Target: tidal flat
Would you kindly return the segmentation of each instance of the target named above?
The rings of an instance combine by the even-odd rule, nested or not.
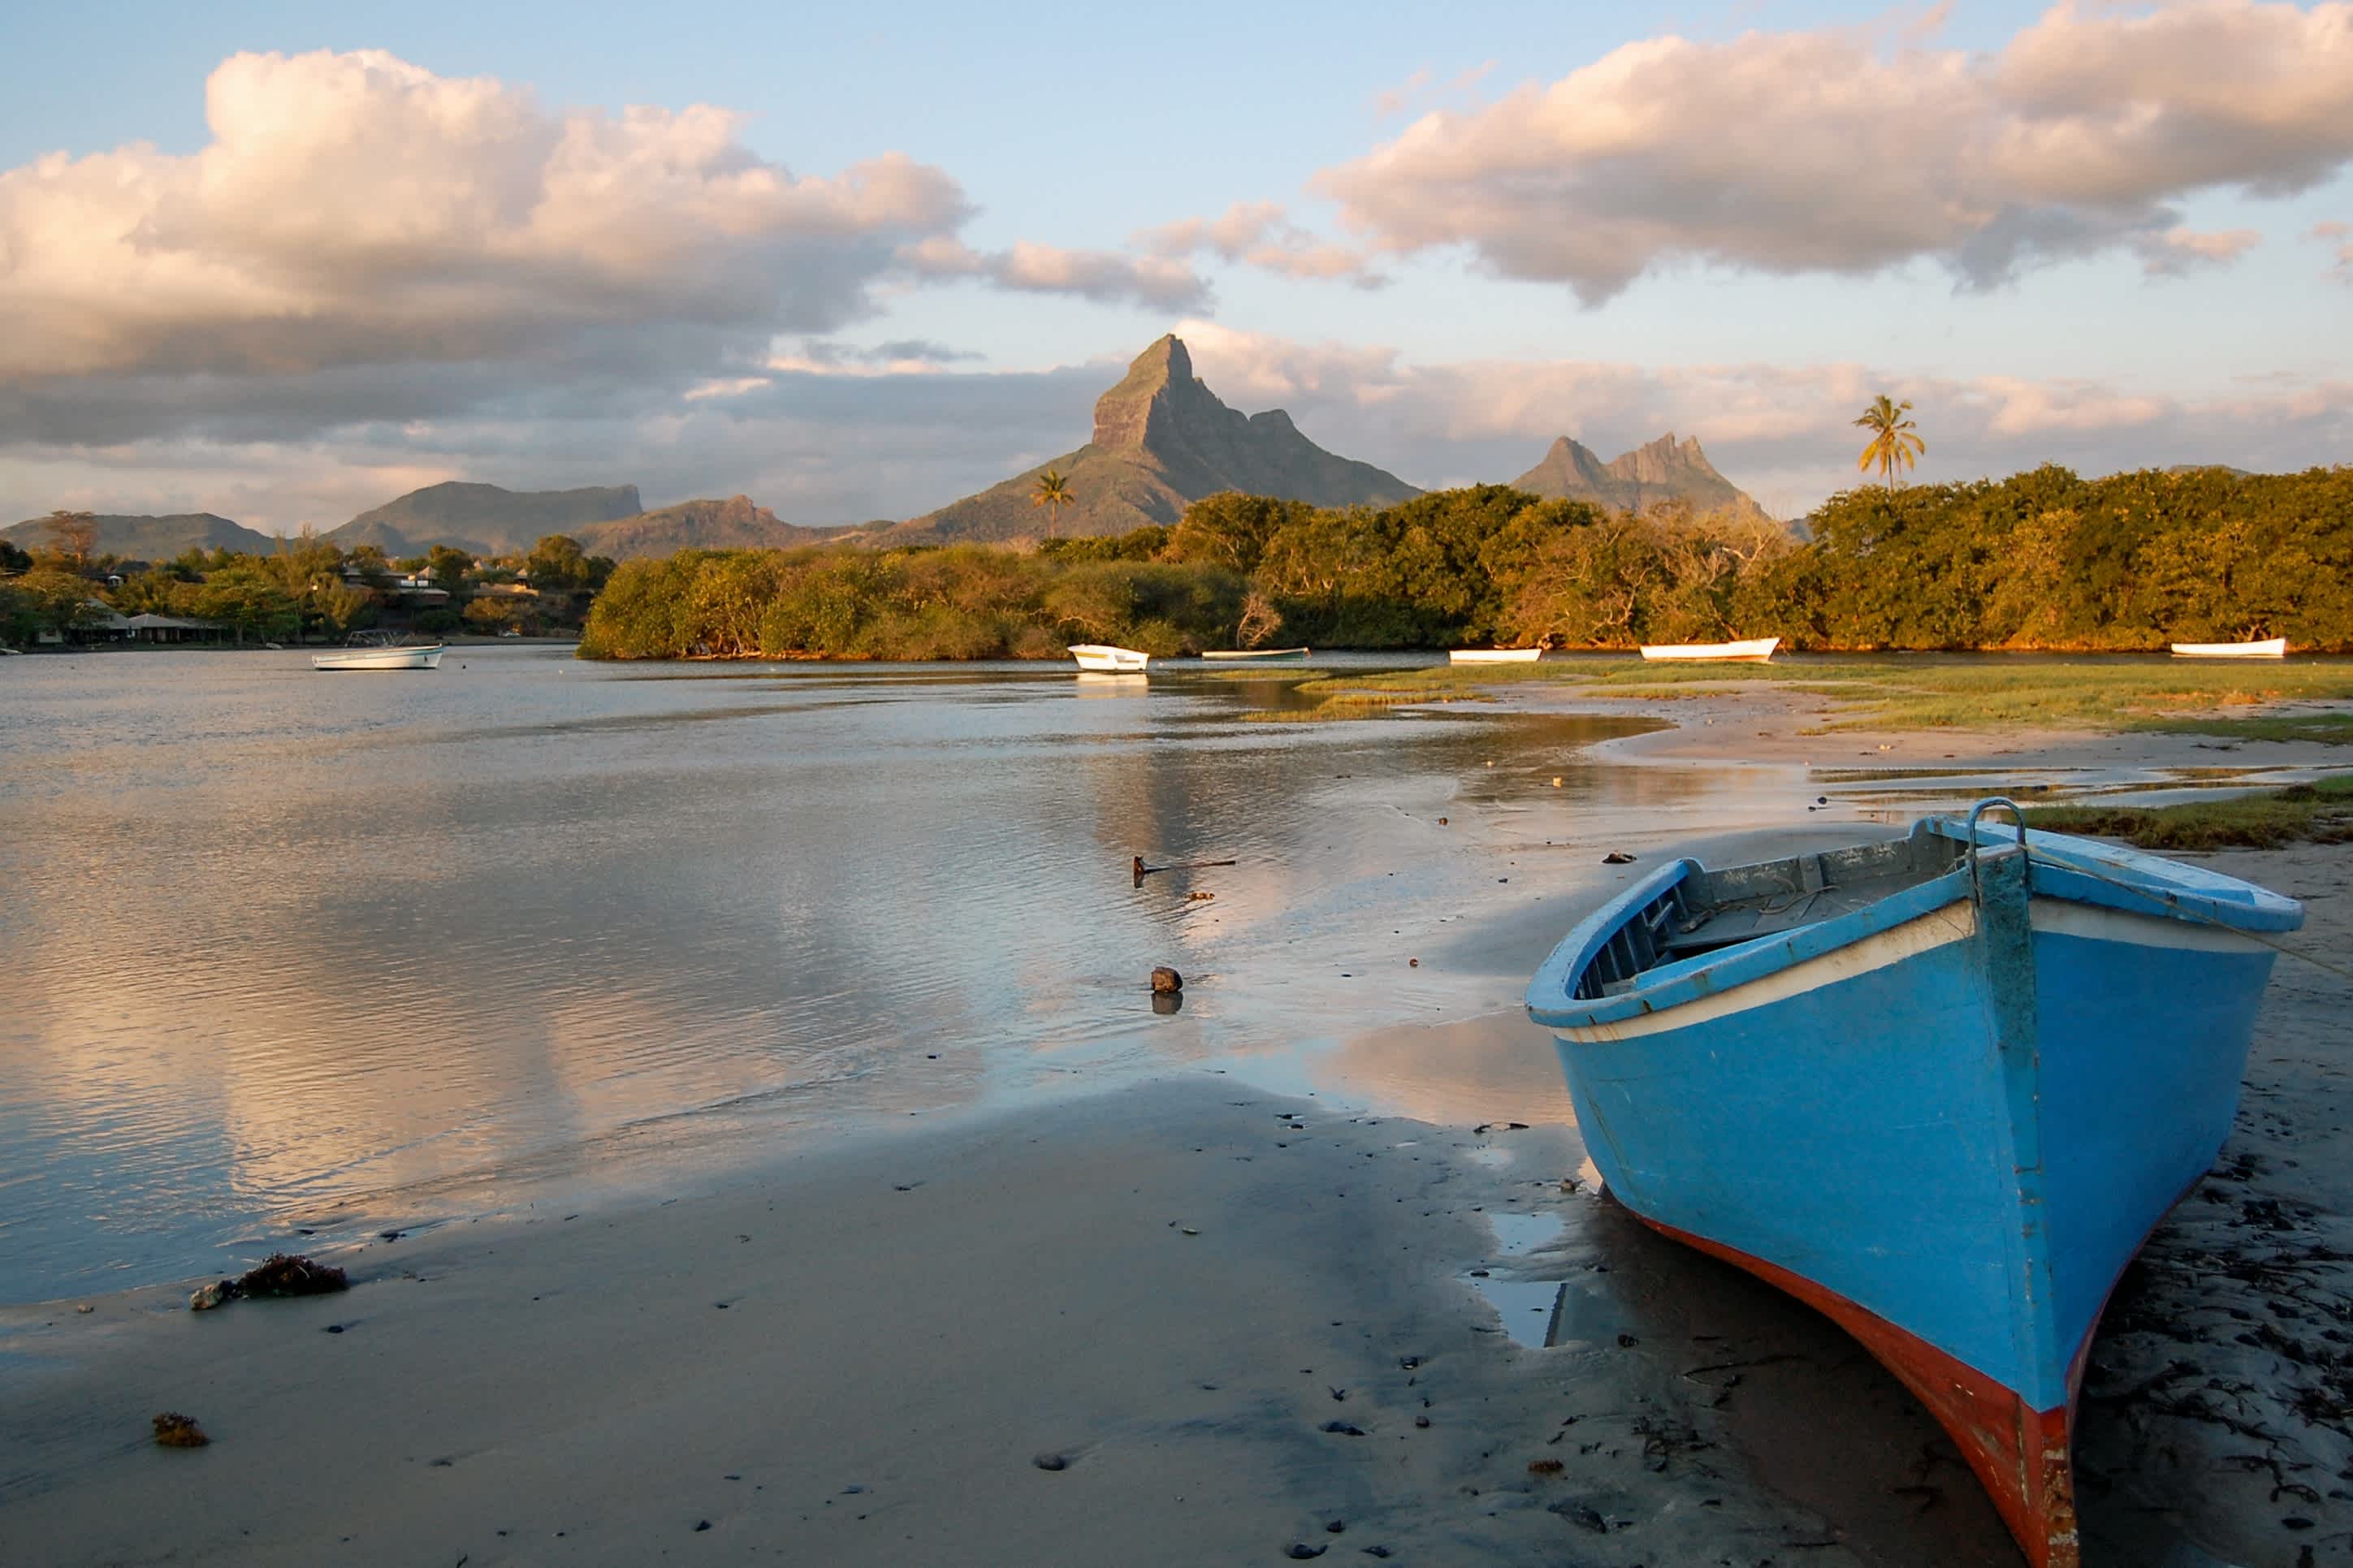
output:
[[[2306,752],[2213,753],[2184,735],[2120,735],[2081,748],[2009,731],[1915,757],[1905,742],[1797,734],[1783,708],[1743,694],[1567,714],[1468,704],[1337,725],[1251,722],[1281,691],[1179,675],[1111,694],[1033,668],[591,671],[543,654],[492,649],[422,683],[332,688],[260,657],[104,687],[97,661],[51,661],[0,700],[0,790],[13,820],[0,946],[17,999],[0,1032],[0,1156],[10,1193],[0,1319],[0,1560],[34,1562],[636,1562],[669,1554],[847,1562],[1280,1562],[1303,1550],[1423,1562],[2010,1564],[2009,1537],[1927,1416],[1849,1340],[1765,1287],[1654,1237],[1572,1181],[1583,1158],[1548,1044],[1516,1010],[1527,971],[1578,912],[1669,848],[1851,839],[2005,782],[2155,799],[2296,773]],[[2234,1142],[2119,1290],[2087,1378],[2085,1532],[2111,1563],[2295,1564],[2353,1548],[2344,1342],[2353,1296],[2345,981],[2283,958],[2265,1007]],[[189,1286],[287,1247],[348,1266],[348,1294],[187,1313]],[[2311,901],[2306,949],[2353,951],[2341,845],[2211,862]],[[166,1408],[199,1417],[210,1447],[157,1449],[147,1421]],[[1143,977],[1163,961],[1186,971],[1182,1010],[1155,1014]],[[1130,880],[1130,856],[1239,864]]]

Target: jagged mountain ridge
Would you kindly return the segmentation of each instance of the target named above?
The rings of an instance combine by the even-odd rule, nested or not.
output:
[[[996,487],[866,537],[883,544],[1119,534],[1147,525],[1174,523],[1192,501],[1223,490],[1239,490],[1329,506],[1394,503],[1421,493],[1392,473],[1330,453],[1303,435],[1282,409],[1246,416],[1224,404],[1196,375],[1183,342],[1170,333],[1148,347],[1095,405],[1093,437],[1085,447],[1040,463]],[[1050,468],[1067,477],[1073,500],[1055,519],[1031,502],[1039,475]]]
[[[213,513],[161,515],[100,515],[94,518],[99,530],[93,553],[153,562],[174,559],[192,548],[227,549],[249,553],[267,553],[275,549],[278,540]],[[47,518],[36,518],[0,529],[0,537],[26,551],[52,544]]]
[[[1604,463],[1594,451],[1565,435],[1557,438],[1538,464],[1512,482],[1517,488],[1546,498],[1583,500],[1609,510],[1639,513],[1672,502],[1685,503],[1694,514],[1723,513],[1760,520],[1767,515],[1758,504],[1718,472],[1705,457],[1695,437],[1679,442],[1672,432]]]
[[[568,530],[586,554],[622,559],[667,556],[683,549],[786,548],[822,542],[849,531],[844,529],[803,527],[780,521],[773,511],[739,494],[727,500],[695,500],[617,520]]]

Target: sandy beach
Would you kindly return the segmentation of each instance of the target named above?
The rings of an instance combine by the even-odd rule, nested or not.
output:
[[[1557,1115],[1438,1126],[1268,1093],[1217,1070],[1187,1069],[1092,1097],[935,1120],[804,1150],[671,1202],[504,1217],[380,1240],[344,1255],[349,1293],[187,1312],[189,1282],[0,1312],[0,1563],[1247,1563],[1303,1559],[1496,1563],[2012,1565],[2019,1555],[1949,1443],[1896,1383],[1829,1323],[1745,1276],[1662,1240],[1572,1182],[1583,1151]],[[2236,1134],[2216,1173],[2160,1229],[2118,1290],[2091,1358],[2079,1445],[2087,1563],[2268,1568],[2353,1561],[2353,1056],[2342,1026],[2353,984],[2283,958],[2264,1005]],[[1836,765],[1899,736],[1767,742],[1788,716],[1683,703],[1681,729],[1609,744],[1650,759]],[[2353,847],[2211,856],[2211,865],[2308,900],[2298,947],[2342,964],[2353,943]],[[1507,1011],[1358,1040],[1360,1055],[1522,1050],[1551,1075],[1546,1037]],[[2063,739],[1954,744],[1993,766],[2110,762]],[[1476,937],[1540,953],[1576,911],[1548,903]],[[194,1415],[214,1441],[195,1451],[156,1447],[148,1419],[164,1409]]]

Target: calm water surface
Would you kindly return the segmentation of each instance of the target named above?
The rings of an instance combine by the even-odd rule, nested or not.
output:
[[[582,665],[559,649],[466,649],[434,674],[316,675],[301,654],[151,653],[0,661],[0,1300],[24,1301],[230,1268],[310,1227],[322,1242],[622,1183],[672,1182],[744,1150],[1194,1063],[1424,1114],[1565,1105],[1543,1047],[1439,1061],[1346,1045],[1376,1026],[1461,1019],[1515,1005],[1528,954],[1491,934],[1600,883],[1598,852],[1617,832],[1704,821],[1743,791],[1800,810],[1802,777],[1599,764],[1579,750],[1612,724],[1456,709],[1333,724],[1267,721],[1282,687],[1197,672],[1092,680],[1039,667],[659,668]],[[1143,982],[1158,963],[1187,974],[1183,1010],[1155,1016]],[[1132,882],[1129,858],[1240,863]]]

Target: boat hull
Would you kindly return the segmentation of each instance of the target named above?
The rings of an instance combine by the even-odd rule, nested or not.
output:
[[[443,645],[425,647],[397,647],[357,650],[313,656],[312,662],[315,669],[332,671],[437,669],[446,648]]]
[[[1450,662],[1457,664],[1492,664],[1534,662],[1539,659],[1542,650],[1539,647],[1524,648],[1467,649],[1451,649],[1449,654]]]
[[[1203,652],[1200,657],[1205,660],[1253,662],[1260,663],[1304,661],[1311,650],[1305,647],[1293,648],[1264,650],[1211,650]]]
[[[2071,1568],[2077,1563],[2070,1438],[2083,1360],[2111,1288],[2152,1228],[2211,1165],[2229,1131],[2273,948],[2244,932],[2137,910],[2031,893],[2021,856],[1979,861],[1983,898],[1965,868],[1917,889],[1899,919],[1719,990],[1702,979],[1685,1001],[1646,1011],[1585,1005],[1531,1006],[1555,1038],[1587,1150],[1613,1195],[1655,1228],[1751,1271],[1837,1320],[1917,1394],[1957,1440],[2036,1568]],[[2038,862],[2036,878],[2068,882]]]
[[[2284,658],[2287,649],[2284,637],[2259,641],[2227,644],[2174,643],[2169,645],[2171,654],[2176,657],[2209,658]]]
[[[1099,673],[1140,674],[1146,672],[1150,656],[1144,652],[1105,645],[1072,645],[1068,648],[1082,671]]]
[[[1768,662],[1777,648],[1780,638],[1777,637],[1712,644],[1662,645],[1641,645],[1639,652],[1644,659],[1653,661],[1704,660],[1742,662]]]

